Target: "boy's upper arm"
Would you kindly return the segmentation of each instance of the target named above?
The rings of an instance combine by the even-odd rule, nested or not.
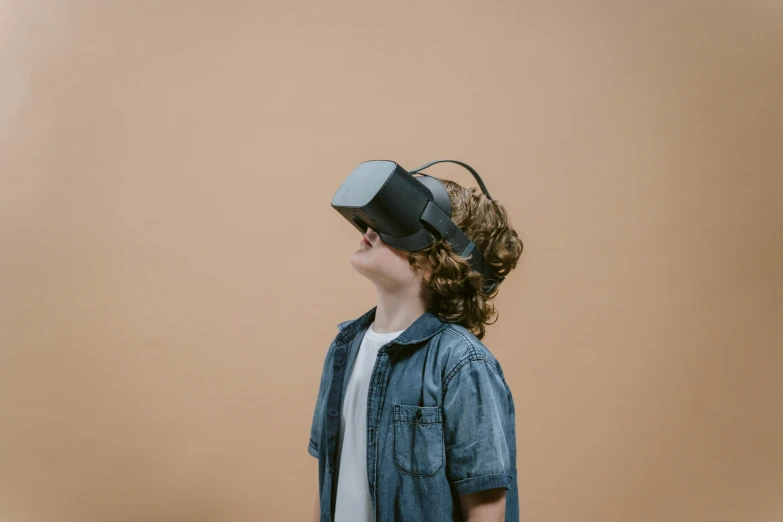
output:
[[[505,520],[506,504],[506,490],[502,488],[496,488],[463,495],[459,497],[463,516],[467,520]]]
[[[308,453],[317,459],[319,456],[319,447],[321,436],[323,417],[323,413],[327,389],[329,385],[328,380],[328,368],[330,357],[334,343],[334,341],[327,350],[324,358],[319,389],[314,408],[311,425]]]
[[[513,422],[509,401],[509,392],[504,380],[494,369],[489,361],[478,355],[472,354],[459,363],[446,379],[443,405],[444,415],[444,432],[448,478],[453,484],[457,493],[463,495],[494,488],[510,489],[514,464],[511,458],[506,432],[509,423]]]

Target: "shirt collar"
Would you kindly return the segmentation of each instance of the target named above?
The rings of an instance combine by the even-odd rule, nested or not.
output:
[[[391,342],[397,345],[409,345],[424,342],[444,328],[447,324],[431,312],[427,311],[416,319],[413,323],[396,338]],[[371,309],[360,317],[355,319],[339,323],[337,326],[340,331],[337,338],[337,343],[347,343],[360,332],[368,328],[374,319],[377,306]]]

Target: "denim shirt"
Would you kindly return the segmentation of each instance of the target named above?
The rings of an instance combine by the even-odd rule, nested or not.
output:
[[[370,495],[377,522],[406,521],[463,521],[459,496],[492,488],[506,488],[506,521],[519,521],[516,460],[515,415],[514,403],[499,363],[482,343],[464,327],[442,321],[434,314],[426,312],[401,334],[379,350],[370,381],[367,403],[367,467]],[[319,490],[322,522],[333,522],[339,469],[338,433],[345,388],[364,335],[374,318],[376,307],[359,318],[338,324],[339,331],[326,355],[312,421],[308,452],[319,460]]]

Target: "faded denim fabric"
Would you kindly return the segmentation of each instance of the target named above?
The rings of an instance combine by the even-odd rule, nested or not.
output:
[[[404,521],[431,522],[463,520],[459,496],[491,488],[506,488],[506,522],[519,521],[516,459],[515,414],[513,399],[498,362],[484,345],[463,326],[442,322],[436,315],[426,312],[398,337],[380,348],[371,378],[367,404],[367,467],[371,498],[378,522]],[[375,307],[359,318],[338,324],[340,331],[327,351],[312,421],[308,452],[319,459],[319,486],[322,522],[332,522],[339,470],[338,433],[345,386],[364,334],[374,319]]]

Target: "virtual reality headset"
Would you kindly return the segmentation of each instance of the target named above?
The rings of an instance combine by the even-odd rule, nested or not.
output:
[[[368,161],[361,164],[349,175],[335,193],[331,205],[363,234],[370,228],[377,232],[384,243],[401,250],[412,251],[420,250],[430,245],[438,238],[444,238],[456,253],[469,259],[472,269],[484,276],[483,290],[489,294],[504,278],[493,275],[492,267],[472,241],[451,221],[451,205],[447,190],[439,180],[420,172],[434,164],[445,162],[455,163],[469,170],[488,199],[492,199],[477,172],[467,164],[452,160],[436,160],[409,172],[393,161]]]

